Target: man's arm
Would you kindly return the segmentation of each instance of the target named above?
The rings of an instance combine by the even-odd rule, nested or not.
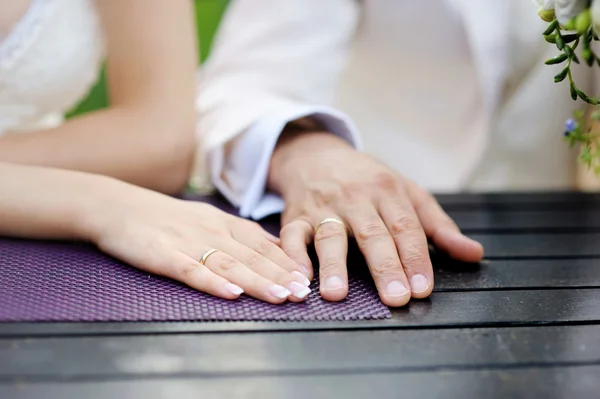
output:
[[[305,117],[316,119],[323,128],[356,143],[357,137],[347,117],[326,107],[331,104],[337,79],[343,67],[359,19],[359,2],[352,0],[246,0],[231,3],[220,28],[209,59],[202,69],[197,104],[199,115],[198,133],[204,144],[212,172],[212,181],[234,205],[239,206],[241,215],[258,218],[281,210],[282,204],[276,197],[265,196],[268,167],[272,152],[280,134],[288,122]]]
[[[197,61],[192,7],[190,1],[180,0],[167,2],[156,0],[103,0],[96,3],[106,35],[108,56],[107,67],[111,108],[76,118],[56,128],[0,138],[0,161],[72,169],[108,175],[156,190],[171,193],[179,191],[187,182],[195,147],[194,129],[195,115],[193,108]]]

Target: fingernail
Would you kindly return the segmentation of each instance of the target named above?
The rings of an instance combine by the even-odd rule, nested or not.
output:
[[[293,271],[292,274],[293,274],[299,278],[301,279],[305,286],[309,286],[311,282],[310,281],[305,275],[297,271]]]
[[[282,286],[274,284],[269,286],[268,290],[270,294],[276,297],[281,299],[286,298],[291,295],[291,292]]]
[[[309,288],[295,281],[294,281],[290,283],[289,287],[293,295],[297,298],[302,299],[306,297],[311,291]]]
[[[229,292],[234,295],[240,295],[245,292],[244,291],[242,288],[236,285],[231,283],[227,283],[226,285],[225,283],[225,289]]]
[[[428,280],[424,275],[420,274],[416,274],[410,279],[411,289],[412,287],[412,292],[418,294],[422,293],[428,290],[430,284]]]
[[[330,276],[325,282],[325,289],[328,291],[332,291],[342,289],[344,288],[344,284],[339,276]]]
[[[404,296],[410,292],[401,282],[397,281],[392,281],[387,285],[386,292],[387,295],[396,297],[397,296]]]

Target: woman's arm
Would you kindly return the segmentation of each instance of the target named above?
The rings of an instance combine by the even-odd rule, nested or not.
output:
[[[243,292],[256,298],[272,303],[281,303],[288,299],[299,301],[305,298],[310,291],[306,277],[300,274],[301,268],[276,245],[277,239],[252,222],[229,215],[208,204],[183,201],[108,177],[72,171],[0,163],[0,236],[48,239],[72,239],[89,241],[108,254],[142,270],[181,281],[193,288],[227,299],[235,299]],[[220,250],[201,262],[211,248]]]
[[[192,6],[190,1],[132,0],[103,0],[96,3],[105,30],[108,56],[107,67],[111,107],[71,120],[56,128],[0,138],[0,161],[79,170],[107,175],[163,192],[172,193],[180,191],[187,182],[195,150],[195,78],[197,62]]]
[[[0,163],[0,235],[28,238],[49,239],[67,239],[88,240],[90,236],[91,221],[89,216],[95,214],[99,207],[96,203],[102,197],[102,191],[109,187],[110,178],[77,172],[31,166],[6,164]]]

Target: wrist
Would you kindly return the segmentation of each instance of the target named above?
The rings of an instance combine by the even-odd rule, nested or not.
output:
[[[286,184],[293,180],[294,173],[299,171],[317,157],[323,154],[331,154],[331,152],[353,150],[353,147],[347,142],[341,138],[331,133],[324,131],[305,131],[294,129],[285,129],[281,135],[273,153],[269,167],[268,182],[268,188],[282,195]]]
[[[85,198],[77,203],[74,207],[73,224],[72,228],[78,239],[95,243],[97,243],[100,237],[108,224],[116,218],[112,214],[122,208],[122,199],[127,197],[127,192],[128,184],[107,176],[95,175],[93,179],[86,179],[86,186],[81,188],[86,192]]]

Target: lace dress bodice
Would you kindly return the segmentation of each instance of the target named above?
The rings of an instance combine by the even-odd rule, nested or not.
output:
[[[55,126],[62,121],[64,113],[77,104],[86,95],[98,76],[104,54],[103,35],[99,19],[92,0],[32,0],[27,13],[0,42],[0,135],[12,132]]]

